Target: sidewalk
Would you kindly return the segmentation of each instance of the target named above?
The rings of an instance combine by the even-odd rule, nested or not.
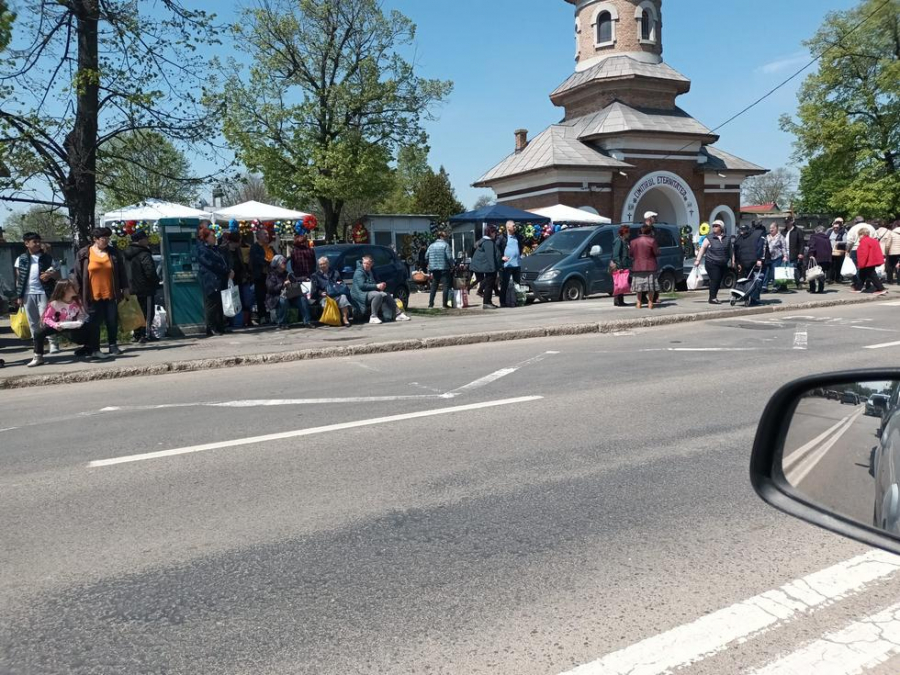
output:
[[[469,294],[474,306],[467,309],[427,312],[427,293],[413,293],[410,299],[411,322],[310,330],[299,328],[281,332],[269,328],[240,330],[222,337],[173,339],[146,345],[121,345],[125,353],[102,363],[74,359],[71,347],[59,355],[47,356],[45,366],[25,368],[32,355],[31,346],[12,335],[7,318],[0,321],[0,356],[7,364],[0,372],[0,389],[228,367],[411,350],[498,341],[594,333],[606,333],[685,322],[872,301],[878,298],[849,293],[848,287],[829,287],[826,295],[814,296],[803,291],[763,295],[763,307],[748,308],[708,305],[706,292],[680,293],[673,298],[663,298],[658,309],[614,308],[610,297],[598,297],[575,303],[540,303],[513,309],[482,310],[477,295]]]

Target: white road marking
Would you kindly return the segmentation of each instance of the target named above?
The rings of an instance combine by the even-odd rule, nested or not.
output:
[[[664,351],[669,352],[741,352],[758,351],[760,348],[735,348],[713,347],[691,348],[686,347],[682,348],[651,348],[638,350],[642,353],[655,352],[660,352]]]
[[[900,346],[900,341],[894,341],[896,342],[885,343],[873,345],[865,346],[864,349],[879,349],[893,347]]]
[[[394,423],[413,419],[417,419],[530,402],[543,399],[542,395],[522,397],[408,413],[335,424],[324,426],[206,444],[92,461],[88,465],[89,469],[195,453],[302,437],[356,428]]]
[[[453,390],[443,396],[455,396],[481,388],[513,373],[523,368],[541,361],[549,355],[555,355],[560,353],[557,351],[548,351],[524,361],[511,367],[501,369]]]
[[[449,392],[442,393],[438,390],[414,382],[409,385],[436,392],[428,394],[384,396],[293,399],[258,399],[217,402],[198,402],[159,404],[139,406],[110,406],[100,409],[100,413],[197,407],[228,408],[244,408],[290,406],[334,404],[375,403],[435,399],[451,399],[488,385],[527,366],[540,362],[549,355],[558,355],[560,351],[546,351],[544,353],[526,360],[512,367],[501,369]]]
[[[798,462],[805,457],[808,452],[817,446],[843,425],[846,424],[855,413],[855,410],[843,418],[817,437],[790,453],[787,457],[783,459],[782,466],[785,471],[792,468]]]
[[[890,307],[900,306],[900,301],[887,301],[889,302],[885,302],[877,303],[881,306]]]
[[[0,433],[8,431],[10,431],[18,429],[20,427],[9,427],[7,428],[0,428]]]
[[[896,330],[865,326],[853,325],[849,327],[854,329],[874,331],[885,332],[897,332]]]
[[[793,344],[793,350],[808,350],[808,328],[805,327],[797,330],[794,335]]]
[[[864,411],[860,409],[825,443],[819,448],[811,453],[794,468],[792,470],[785,472],[785,476],[791,485],[797,487],[814,469],[822,460],[830,450],[852,426]]]
[[[693,622],[647,639],[592,662],[567,671],[562,675],[662,675],[726,650],[730,644],[756,636],[789,621],[810,613],[860,591],[868,584],[895,574],[900,568],[900,558],[882,551],[872,551],[856,557],[702,617]],[[800,669],[796,672],[820,672]]]
[[[887,661],[900,652],[900,603],[876,614],[851,623],[843,629],[825,635],[820,639],[793,653],[754,671],[750,675],[794,675],[798,673],[814,673],[818,675],[848,675],[861,673]]]

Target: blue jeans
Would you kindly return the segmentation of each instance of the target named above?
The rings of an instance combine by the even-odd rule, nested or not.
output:
[[[784,266],[783,260],[771,260],[766,263],[764,280],[763,281],[763,287],[768,289],[770,285],[775,279],[775,269]]]
[[[298,309],[304,324],[311,323],[311,310],[309,302],[306,297],[302,295],[289,300],[280,296],[276,310],[276,320],[278,325],[287,325],[287,311],[289,307]]]

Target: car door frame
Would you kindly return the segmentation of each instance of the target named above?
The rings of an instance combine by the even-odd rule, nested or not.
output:
[[[613,280],[609,269],[612,258],[612,246],[614,242],[614,235],[612,229],[598,229],[589,239],[582,253],[582,258],[587,258],[584,268],[584,273],[586,284],[586,295],[602,293],[609,293],[613,287]],[[594,245],[601,245],[601,255],[596,257],[590,256],[590,252]],[[602,239],[606,239],[608,234],[608,245],[604,245]]]

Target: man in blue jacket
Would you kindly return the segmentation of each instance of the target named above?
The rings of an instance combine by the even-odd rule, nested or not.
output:
[[[446,232],[442,231],[437,234],[437,239],[429,246],[426,252],[427,267],[432,275],[429,304],[429,308],[433,308],[438,285],[443,282],[443,308],[448,306],[452,282],[451,277],[451,272],[453,260],[450,247],[446,240],[447,236]]]
[[[376,282],[373,272],[374,261],[371,256],[365,255],[359,263],[353,277],[353,282],[351,290],[351,299],[357,310],[364,315],[368,309],[372,309],[369,324],[382,324],[382,319],[379,315],[383,316],[385,320],[410,321],[409,317],[399,309],[393,296],[386,291],[386,282]]]

